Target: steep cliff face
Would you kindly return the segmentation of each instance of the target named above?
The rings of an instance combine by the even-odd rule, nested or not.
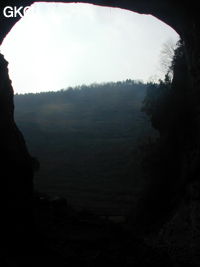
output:
[[[20,240],[27,244],[26,239],[29,235],[33,220],[32,215],[32,191],[33,187],[32,182],[32,160],[27,150],[25,142],[22,135],[18,129],[14,121],[13,88],[12,90],[11,82],[8,76],[7,63],[1,54],[0,59],[0,70],[1,68],[0,77],[0,137],[1,159],[1,192],[0,196],[1,214],[1,220],[0,224],[1,230],[1,244],[3,243],[4,248],[9,250],[13,254],[17,247],[20,251],[19,240]]]
[[[33,172],[31,164],[31,158],[27,150],[25,142],[22,135],[15,124],[13,114],[14,110],[13,101],[13,90],[8,75],[7,63],[1,54],[0,56],[0,143],[2,159],[1,180],[3,184],[3,191],[1,204],[5,207],[7,204],[7,210],[4,215],[7,219],[3,222],[7,225],[15,226],[15,234],[18,232],[26,232],[27,226],[31,224],[31,212],[32,190],[33,189],[32,182]],[[197,132],[195,137],[194,144],[200,147],[200,114],[199,116],[200,107],[200,22],[195,1],[190,1],[190,5],[181,3],[178,1],[164,0],[166,1],[150,0],[135,1],[109,0],[103,1],[97,0],[79,1],[114,7],[119,7],[142,13],[148,13],[157,17],[172,26],[182,37],[185,42],[186,47],[187,61],[189,71],[191,78],[193,96],[193,106],[195,119]],[[1,16],[0,19],[1,30],[0,35],[0,43],[19,18],[7,19]],[[30,5],[32,1],[17,1],[12,1],[12,6],[25,6]],[[1,2],[0,6],[1,12],[6,3]],[[13,220],[18,223],[13,224]]]

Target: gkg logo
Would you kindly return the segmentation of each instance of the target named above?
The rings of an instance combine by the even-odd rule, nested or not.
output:
[[[3,14],[6,18],[17,17],[18,17],[18,16],[22,18],[29,9],[31,7],[27,6],[25,7],[21,6],[19,7],[13,6],[15,7],[10,6],[6,6],[3,10]]]

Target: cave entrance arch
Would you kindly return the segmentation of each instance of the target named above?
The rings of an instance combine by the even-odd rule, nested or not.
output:
[[[148,1],[144,0],[140,1],[126,1],[126,2],[119,0],[114,1],[110,0],[105,1],[93,0],[88,0],[86,1],[79,1],[79,3],[84,3],[93,4],[101,6],[113,7],[114,8],[116,7],[129,10],[135,12],[143,14],[150,14],[154,16],[167,24],[180,34],[182,32],[181,28],[181,24],[180,20],[184,19],[181,8],[178,3],[171,3],[171,1],[160,1],[154,0]],[[19,16],[14,17],[10,19],[8,19],[1,15],[0,21],[1,25],[0,42],[1,43],[3,39],[13,26],[20,18]],[[38,1],[30,1],[26,0],[19,3],[13,1],[13,6],[17,7],[24,6],[29,6]],[[72,1],[45,1],[43,2],[66,3],[71,3]],[[1,2],[0,6],[2,13],[6,4],[2,3]],[[180,11],[181,11],[177,17],[176,8],[178,8],[178,6]]]
[[[144,15],[118,8],[114,9],[86,4],[64,4],[40,3],[32,6],[33,10],[26,18],[21,19],[5,39],[2,46],[2,52],[9,63],[10,75],[15,93],[37,92],[47,90],[53,91],[58,90],[67,86],[75,86],[83,84],[91,84],[97,82],[120,81],[133,78],[133,79],[147,81],[152,77],[158,80],[159,78],[164,76],[166,69],[161,70],[160,57],[165,58],[161,50],[166,46],[173,49],[178,39],[178,35],[166,24],[151,16]],[[134,34],[129,34],[130,30]],[[18,82],[21,77],[22,82]]]
[[[122,8],[141,13],[151,14],[169,25],[178,32],[185,42],[188,67],[191,75],[192,85],[192,89],[194,96],[194,112],[198,113],[199,102],[200,72],[200,50],[199,52],[200,40],[199,34],[200,28],[200,24],[198,10],[198,4],[194,1],[190,2],[190,6],[186,3],[182,3],[180,7],[180,1],[173,1],[168,0],[164,1],[160,1],[154,0],[150,1],[146,0],[140,1],[123,1],[119,0],[111,1],[79,1],[81,2]],[[1,110],[0,117],[2,122],[1,139],[1,143],[3,148],[3,152],[6,156],[2,164],[3,168],[12,162],[12,168],[2,170],[2,173],[6,173],[12,188],[7,186],[9,192],[12,192],[12,197],[18,199],[22,203],[27,203],[19,209],[27,209],[27,208],[31,202],[30,198],[27,194],[27,192],[31,192],[31,183],[27,183],[27,179],[32,180],[32,168],[30,162],[30,157],[27,152],[25,143],[21,134],[14,123],[13,112],[13,94],[11,85],[8,81],[7,72],[7,64],[1,59],[1,80],[7,81],[7,83],[1,83],[2,88],[0,94]],[[1,29],[0,36],[0,43],[13,26],[18,20],[20,18],[14,18],[9,20],[1,15],[0,20]],[[16,176],[20,177],[21,181],[18,181],[21,186],[20,192],[16,192],[16,189],[12,186],[12,182]],[[197,132],[194,140],[200,144],[199,136],[199,132]],[[22,5],[30,5],[34,2],[25,0]],[[13,5],[19,6],[18,1],[12,1]],[[2,11],[4,7],[4,3],[1,2],[0,7]],[[23,212],[20,212],[18,217],[24,217]],[[197,115],[196,124],[199,125],[199,119]],[[10,216],[9,221],[13,221]],[[27,191],[27,186],[30,190]],[[20,187],[18,184],[18,190]],[[11,195],[8,192],[7,195]]]
[[[42,114],[40,114],[40,118],[42,119]],[[45,191],[45,190],[41,190],[41,191]],[[148,51],[148,48],[147,48],[147,51]],[[56,182],[55,182],[55,185],[56,185]],[[84,191],[84,190],[81,190],[81,191]],[[67,197],[67,194],[66,194],[66,197]],[[20,126],[20,124],[18,124]],[[25,139],[27,138],[25,137]],[[27,139],[26,141],[28,141]],[[44,186],[43,188],[45,188]],[[42,123],[39,123],[42,124]],[[66,166],[67,166],[67,163]],[[44,185],[44,182],[43,182]],[[64,192],[64,189],[63,189]],[[127,83],[128,84],[128,82]],[[33,155],[35,155],[33,154]],[[120,214],[120,212],[119,213]],[[131,13],[131,12],[130,12]],[[111,22],[112,22],[112,21]],[[17,40],[16,40],[17,41]],[[16,43],[17,43],[17,42]],[[55,108],[55,107],[54,107]],[[28,143],[27,143],[28,144]],[[42,164],[43,165],[43,164]],[[53,187],[53,186],[52,186]],[[67,190],[66,190],[67,191]]]
[[[187,3],[183,3],[180,5],[179,1],[173,1],[167,0],[163,1],[153,0],[149,1],[145,0],[139,1],[138,0],[125,2],[121,0],[115,0],[117,1],[109,0],[104,1],[102,0],[89,0],[85,1],[78,1],[81,3],[88,3],[102,6],[115,7],[125,9],[143,14],[150,14],[154,16],[167,24],[173,28],[180,36],[185,42],[187,54],[188,64],[189,69],[192,75],[192,80],[196,79],[195,75],[199,68],[198,60],[194,58],[198,58],[198,53],[197,49],[199,41],[198,35],[199,29],[199,25],[198,6],[196,2],[192,1],[189,7]],[[0,43],[2,43],[3,39],[13,26],[20,18],[18,17],[13,18],[9,19],[2,16],[0,18],[1,31],[0,34]],[[35,2],[33,1],[24,0],[20,4],[16,1],[13,1],[12,5],[18,7],[21,6],[29,6]],[[4,6],[5,8],[5,3],[0,3],[0,9],[3,13]],[[44,1],[47,2],[61,2],[59,1]],[[69,3],[72,1],[62,1],[65,3]],[[193,55],[197,53],[197,57]]]

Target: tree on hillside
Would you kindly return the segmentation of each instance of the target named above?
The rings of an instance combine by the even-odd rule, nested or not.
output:
[[[160,66],[161,72],[165,74],[168,73],[169,76],[172,80],[173,74],[172,63],[177,46],[179,46],[178,43],[176,45],[172,40],[168,40],[168,41],[164,43],[160,54]]]
[[[180,126],[179,120],[183,121],[184,120],[183,116],[187,116],[188,108],[189,108],[188,103],[189,81],[185,59],[183,42],[180,40],[177,44],[177,46],[174,52],[174,55],[171,61],[171,65],[169,66],[164,80],[159,80],[159,84],[153,83],[149,83],[146,95],[144,99],[143,104],[142,110],[150,117],[153,127],[157,129],[161,133],[169,131],[172,125],[177,124]],[[171,81],[171,76],[173,78]]]

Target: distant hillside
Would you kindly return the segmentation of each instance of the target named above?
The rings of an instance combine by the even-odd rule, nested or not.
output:
[[[65,196],[75,206],[84,206],[100,212],[126,213],[135,200],[141,174],[139,170],[140,166],[140,159],[136,156],[140,142],[149,136],[155,135],[155,131],[151,127],[149,120],[140,110],[148,85],[129,80],[123,82],[99,84],[94,84],[90,86],[81,86],[59,91],[34,94],[15,95],[15,118],[26,139],[31,154],[39,159],[42,166],[35,179],[35,185],[38,190],[52,194]],[[131,192],[135,191],[135,195]]]

